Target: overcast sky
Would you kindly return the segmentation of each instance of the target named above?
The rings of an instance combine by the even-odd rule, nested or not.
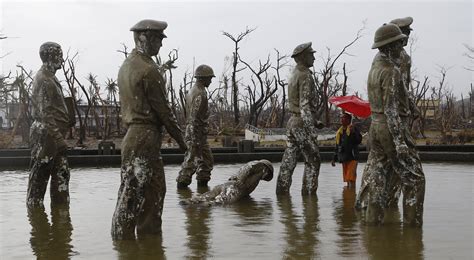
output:
[[[416,48],[412,57],[417,76],[429,75],[433,84],[437,83],[438,65],[450,68],[447,75],[448,84],[458,97],[462,93],[466,96],[474,75],[463,67],[469,66],[469,61],[463,54],[466,50],[463,44],[473,45],[473,1],[301,1],[297,2],[281,1],[125,1],[14,1],[1,0],[0,33],[11,38],[1,41],[0,55],[9,54],[0,60],[1,64],[0,72],[7,75],[18,63],[35,72],[41,64],[38,52],[39,46],[46,41],[57,41],[65,51],[79,52],[78,74],[84,77],[90,71],[98,76],[99,83],[103,83],[107,77],[116,78],[119,67],[123,60],[123,55],[115,51],[121,48],[121,42],[133,48],[132,34],[129,30],[136,22],[146,18],[167,21],[169,26],[165,32],[169,37],[164,40],[161,55],[165,55],[174,48],[180,49],[174,84],[178,86],[184,72],[193,68],[193,58],[197,65],[204,63],[212,66],[217,74],[222,73],[226,63],[224,58],[232,55],[233,43],[221,34],[223,30],[236,35],[248,26],[257,28],[241,45],[241,57],[255,64],[269,54],[274,55],[275,48],[284,54],[290,54],[296,45],[309,41],[313,41],[313,48],[317,51],[316,70],[321,68],[322,57],[327,55],[327,46],[334,54],[353,39],[366,19],[366,27],[363,37],[348,51],[354,56],[343,56],[338,68],[346,61],[349,72],[349,87],[351,92],[357,91],[366,97],[366,79],[375,51],[370,49],[375,30],[384,23],[396,18],[410,16],[414,18],[412,37],[417,37]],[[285,78],[289,69],[284,70]],[[216,82],[210,88],[217,87]]]

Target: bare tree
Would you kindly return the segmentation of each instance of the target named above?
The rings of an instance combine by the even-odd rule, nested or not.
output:
[[[257,126],[259,116],[263,108],[266,103],[270,98],[278,89],[278,85],[276,81],[276,77],[269,75],[268,71],[271,67],[270,56],[268,56],[266,61],[262,63],[261,59],[259,62],[258,68],[252,68],[248,63],[243,60],[239,57],[239,61],[246,65],[246,67],[252,72],[251,81],[253,86],[247,85],[246,89],[248,94],[249,102],[249,114],[248,123],[252,125]]]
[[[417,106],[420,112],[419,125],[419,131],[421,135],[425,138],[425,131],[426,119],[428,108],[428,104],[429,104],[426,99],[426,94],[427,92],[430,88],[429,81],[429,77],[425,76],[422,82],[416,79],[412,79],[412,81],[416,83],[416,85],[412,84],[411,84],[413,87],[412,92],[414,105]]]
[[[319,81],[319,77],[315,72],[315,82],[319,83],[320,105],[322,105],[324,116],[325,114],[325,124],[329,126],[330,120],[329,105],[328,101],[329,97],[337,91],[331,90],[331,86],[330,81],[334,78],[340,74],[334,68],[336,63],[342,55],[350,55],[347,51],[350,47],[356,43],[363,35],[362,33],[365,29],[365,20],[363,23],[363,27],[357,31],[356,35],[353,40],[352,40],[342,48],[342,49],[335,57],[331,56],[330,48],[327,48],[328,54],[324,61],[324,66],[318,74],[319,74],[321,78]],[[342,89],[342,86],[339,87]]]
[[[470,86],[469,99],[469,107],[468,112],[469,110],[468,114],[470,119],[471,118],[474,117],[474,91],[472,82]]]
[[[129,54],[128,47],[124,44],[126,43],[121,43],[122,47],[122,49],[116,51],[123,54],[125,58],[127,58]]]
[[[275,71],[276,77],[276,83],[280,86],[282,90],[281,111],[279,123],[278,125],[280,128],[284,127],[285,120],[286,114],[286,87],[288,84],[285,80],[281,78],[280,70],[287,65],[288,61],[288,55],[285,55],[281,56],[279,50],[275,49],[277,55],[276,58],[276,66],[272,67]]]
[[[100,131],[107,128],[107,115],[103,110],[104,106],[102,104],[102,100],[100,96],[100,87],[96,80],[96,76],[91,73],[87,76],[87,80],[89,83],[89,87],[88,91],[90,99],[90,110],[94,119],[95,123],[95,127],[94,132],[97,139],[100,138],[105,139],[107,135],[103,132]],[[103,126],[98,113],[99,112],[98,108],[102,110],[104,117],[105,115],[104,122]]]
[[[82,96],[80,95],[78,90],[81,89],[84,96],[85,95],[89,105],[90,104],[90,100],[85,88],[78,79],[76,75],[76,64],[78,56],[78,52],[71,56],[70,56],[68,51],[64,62],[62,68],[65,79],[72,97],[74,107],[79,123],[79,134],[77,142],[78,145],[83,145],[86,138],[86,134],[87,122],[89,112],[89,108],[85,111],[84,118],[82,118],[82,114],[79,106],[79,102]]]
[[[107,103],[110,104],[114,104],[115,119],[116,132],[120,137],[121,133],[121,125],[120,114],[121,108],[119,102],[117,101],[118,87],[117,83],[114,79],[108,78],[105,83],[106,87],[107,95]],[[111,134],[109,131],[109,135]]]
[[[179,99],[181,108],[183,112],[184,118],[184,120],[187,116],[186,105],[186,101],[185,97],[188,91],[192,86],[193,82],[191,73],[187,71],[185,71],[181,85],[180,83],[179,92]]]
[[[0,107],[1,109],[5,109],[5,115],[8,119],[10,113],[9,112],[9,107],[8,105],[10,100],[12,99],[14,90],[11,85],[12,84],[8,81],[10,80],[11,72],[9,72],[9,74],[5,76],[0,76]],[[1,122],[0,127],[1,129],[3,126],[3,122]]]
[[[238,95],[239,97],[239,91],[236,76],[236,74],[244,69],[244,68],[237,69],[239,58],[239,43],[248,35],[257,28],[249,28],[247,27],[245,31],[238,34],[238,35],[234,36],[227,32],[223,31],[222,34],[230,39],[234,42],[234,47],[232,67],[232,74],[231,78],[232,88],[232,100],[234,112],[234,126],[238,125],[240,121],[239,102]]]
[[[451,132],[453,125],[457,122],[458,116],[455,110],[454,104],[456,100],[452,91],[446,87],[446,74],[449,69],[439,65],[440,80],[439,78],[438,86],[432,87],[432,91],[431,96],[433,101],[437,99],[439,102],[439,106],[435,114],[435,119],[437,123],[438,121],[440,131],[443,139],[446,140],[447,134]],[[433,102],[433,106],[435,103]]]
[[[16,89],[18,90],[18,96],[19,112],[17,116],[16,123],[12,134],[14,137],[19,127],[22,138],[22,142],[29,143],[29,131],[33,120],[30,109],[31,105],[31,93],[33,82],[32,72],[30,69],[29,73],[22,65],[16,65],[22,71],[16,77],[12,85]]]
[[[463,54],[469,59],[470,65],[468,67],[464,67],[465,69],[470,71],[474,71],[474,47],[467,44],[464,44],[465,47],[467,51]]]

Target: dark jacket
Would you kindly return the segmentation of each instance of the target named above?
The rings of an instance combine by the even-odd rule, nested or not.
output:
[[[359,154],[359,150],[358,146],[362,140],[362,136],[358,127],[353,125],[349,135],[347,135],[346,131],[342,131],[339,143],[336,143],[335,151],[334,156],[334,161],[337,161],[341,163],[353,160],[358,160]]]

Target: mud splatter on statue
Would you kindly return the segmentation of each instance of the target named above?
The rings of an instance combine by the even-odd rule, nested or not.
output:
[[[287,147],[284,153],[277,182],[276,194],[289,194],[289,190],[291,185],[293,172],[296,166],[299,153],[303,153],[305,164],[303,176],[302,194],[316,194],[318,186],[318,179],[321,161],[317,141],[317,135],[316,128],[323,128],[322,123],[317,120],[316,115],[317,110],[314,106],[314,101],[316,98],[316,88],[315,83],[309,68],[313,66],[314,60],[314,51],[311,46],[311,42],[296,46],[292,56],[295,60],[297,64],[289,81],[288,90],[288,100],[291,117],[287,124]]]
[[[406,37],[395,24],[385,24],[376,31],[373,48],[378,48],[380,52],[376,56],[372,64],[368,79],[368,94],[372,112],[372,121],[369,132],[371,148],[363,176],[361,188],[358,195],[357,208],[363,208],[365,213],[365,221],[370,224],[382,224],[384,217],[384,210],[392,198],[396,183],[392,180],[397,177],[401,180],[403,196],[403,212],[405,224],[418,226],[422,225],[425,187],[425,179],[420,160],[406,122],[410,115],[405,114],[402,104],[407,104],[408,96],[402,91],[406,90],[403,84],[403,79],[400,69],[400,57],[403,46],[403,42]]]
[[[59,44],[52,42],[47,42],[41,45],[39,53],[43,64],[37,73],[33,82],[32,105],[32,113],[34,121],[30,129],[31,157],[31,167],[28,184],[27,197],[26,202],[28,206],[41,206],[43,201],[49,179],[51,176],[50,190],[51,204],[69,204],[69,182],[70,174],[66,155],[67,151],[67,145],[65,141],[66,134],[70,126],[69,115],[64,99],[61,86],[58,80],[55,76],[56,71],[61,68],[63,60],[63,54]]]
[[[227,204],[235,202],[247,196],[255,190],[261,180],[270,181],[273,177],[273,165],[267,160],[261,160],[257,161],[252,161],[241,167],[235,175],[229,178],[228,182],[215,187],[210,191],[203,194],[195,195],[191,199],[182,200],[180,204],[187,205],[204,205]]]
[[[142,20],[130,29],[134,32],[136,47],[126,59],[119,70],[118,81],[119,91],[122,108],[122,119],[127,128],[127,132],[122,142],[122,152],[121,183],[118,193],[117,203],[112,222],[111,234],[114,239],[126,239],[135,237],[135,228],[138,235],[145,234],[157,234],[161,232],[161,218],[166,190],[165,176],[160,151],[164,126],[169,134],[175,139],[182,150],[187,150],[181,133],[167,100],[165,82],[157,65],[151,57],[157,55],[165,37],[163,30],[168,26],[165,22],[150,20]]]
[[[213,167],[213,158],[211,150],[207,140],[209,114],[208,103],[207,90],[212,80],[215,76],[212,68],[206,65],[201,65],[197,67],[195,72],[196,82],[189,92],[186,96],[186,108],[187,118],[185,135],[185,139],[188,149],[185,154],[181,170],[177,179],[177,184],[178,188],[186,188],[192,181],[192,175],[196,173],[197,176],[198,186],[206,186],[210,178]]]

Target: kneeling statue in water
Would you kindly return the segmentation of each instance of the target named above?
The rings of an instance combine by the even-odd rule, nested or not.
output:
[[[255,160],[248,163],[241,167],[237,173],[229,178],[229,179],[225,184],[218,185],[208,192],[202,194],[194,195],[191,199],[182,200],[179,204],[188,205],[195,204],[202,205],[229,204],[237,201],[247,196],[255,190],[260,180],[270,181],[273,177],[273,167],[270,161],[266,160]]]

